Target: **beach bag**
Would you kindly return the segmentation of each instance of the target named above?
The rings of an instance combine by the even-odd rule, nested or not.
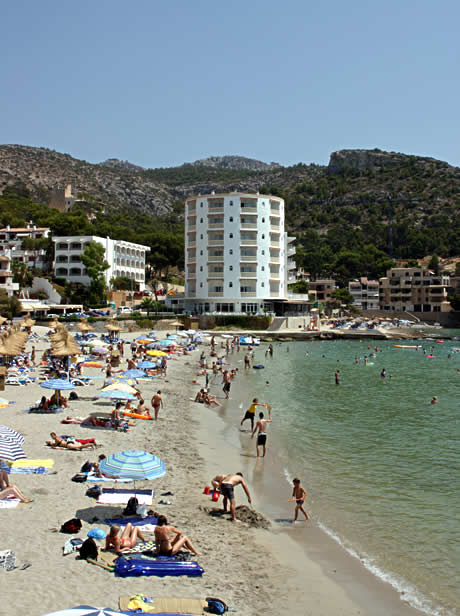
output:
[[[95,485],[87,489],[86,495],[89,497],[96,498],[98,498],[99,497],[102,492],[102,491],[100,487],[101,486]]]
[[[83,543],[80,548],[80,558],[85,560],[89,558],[94,559],[92,560],[97,560],[98,554],[98,549],[96,544],[93,538],[87,538]]]
[[[75,534],[79,532],[81,530],[82,526],[81,520],[77,518],[72,518],[74,519],[69,520],[62,525],[60,531],[60,532],[70,534]]]
[[[82,466],[80,470],[81,473],[88,473],[93,469],[93,465],[91,462],[87,461],[82,465]]]
[[[72,481],[77,482],[85,482],[87,479],[87,475],[83,473],[78,473],[72,477]]]
[[[137,514],[137,507],[139,506],[139,502],[136,496],[132,497],[130,497],[127,503],[127,505],[123,512],[123,515],[128,516],[136,516]]]
[[[228,607],[225,602],[217,598],[213,598],[207,597],[206,601],[208,605],[206,610],[208,613],[221,615],[228,611]]]

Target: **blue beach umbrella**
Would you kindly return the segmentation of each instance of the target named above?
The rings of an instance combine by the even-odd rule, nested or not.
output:
[[[27,457],[21,445],[12,439],[6,436],[2,436],[0,439],[0,460],[15,461],[15,460],[24,459]]]
[[[138,368],[140,368],[144,370],[156,367],[156,363],[152,362],[153,361],[144,360],[138,364]]]
[[[136,369],[132,369],[123,372],[120,374],[124,377],[131,378],[140,378],[146,376],[144,371],[142,370]]]
[[[107,398],[117,400],[133,400],[137,397],[131,393],[120,390],[114,390],[116,389],[112,390],[104,391],[98,394],[97,398]]]
[[[3,425],[0,425],[0,438],[5,437],[10,439],[16,442],[20,445],[23,445],[24,441],[24,438],[20,433],[13,429]]]
[[[166,473],[164,462],[154,455],[141,450],[126,450],[118,453],[111,454],[101,461],[99,467],[102,473],[109,476],[123,478],[128,478],[134,480],[148,480],[160,478]]]
[[[57,403],[59,406],[59,392],[62,390],[70,390],[76,387],[71,382],[64,379],[51,379],[40,383],[41,388],[52,389],[57,391]]]
[[[75,607],[62,610],[44,615],[45,616],[118,616],[121,614],[129,614],[126,612],[122,612],[113,610],[109,608],[102,608],[87,606],[82,605]],[[132,616],[133,612],[129,612]]]
[[[178,338],[178,335],[174,334],[171,334],[167,336],[167,339],[172,340],[174,340]]]
[[[167,339],[163,339],[165,340],[161,340],[157,343],[161,346],[173,346],[177,344],[173,340]]]

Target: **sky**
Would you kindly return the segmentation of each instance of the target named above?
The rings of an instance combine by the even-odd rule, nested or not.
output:
[[[331,152],[342,149],[379,149],[434,157],[460,167],[460,3],[456,0],[370,0],[283,0],[233,0],[225,3],[205,0],[53,0],[17,0],[2,5],[0,48],[0,142],[47,147],[93,163],[116,157],[149,168],[174,166],[208,156],[232,154],[288,165],[299,163],[327,164]]]

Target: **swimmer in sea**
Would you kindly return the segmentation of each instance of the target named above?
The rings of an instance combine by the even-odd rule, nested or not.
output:
[[[431,399],[431,404],[437,404],[439,402],[437,398],[437,396],[433,396],[432,401]]]

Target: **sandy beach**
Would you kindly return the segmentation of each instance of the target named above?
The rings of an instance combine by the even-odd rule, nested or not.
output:
[[[120,595],[144,594],[155,597],[220,597],[243,616],[273,613],[300,615],[414,614],[419,613],[402,602],[390,586],[376,579],[321,532],[313,522],[294,528],[278,528],[272,521],[268,529],[253,528],[245,524],[231,524],[227,517],[212,517],[206,510],[217,506],[202,491],[216,473],[241,471],[241,457],[225,445],[223,421],[210,408],[190,401],[205,379],[197,376],[199,350],[190,355],[169,361],[167,377],[155,377],[152,382],[140,382],[140,388],[147,403],[159,388],[165,403],[157,422],[138,420],[128,433],[59,423],[67,414],[84,417],[91,413],[109,413],[112,407],[109,403],[94,404],[92,399],[102,385],[102,379],[94,380],[92,385],[76,388],[79,400],[70,403],[71,411],[57,414],[28,414],[23,411],[40,399],[44,392],[38,383],[21,387],[8,385],[1,396],[14,403],[0,410],[1,423],[17,430],[25,437],[24,448],[29,459],[54,459],[52,473],[44,475],[11,474],[10,478],[32,502],[13,509],[0,509],[1,549],[16,551],[18,568],[12,571],[0,570],[4,603],[20,605],[31,616],[37,616],[80,604],[117,608]],[[55,531],[68,519],[79,516],[84,526],[77,536],[84,539],[91,528],[99,527],[108,530],[103,518],[116,518],[122,511],[123,505],[99,505],[85,494],[90,484],[72,482],[71,478],[86,460],[95,461],[100,453],[108,454],[126,449],[141,449],[157,454],[166,464],[166,476],[152,482],[136,482],[136,488],[154,488],[155,496],[152,508],[166,515],[171,523],[185,533],[202,554],[196,559],[206,572],[201,578],[157,577],[123,578],[76,558],[74,554],[63,556],[63,545],[70,536]],[[82,438],[95,438],[102,448],[80,452],[45,447],[50,431]],[[260,495],[250,484],[254,509],[258,511]],[[247,504],[243,491],[239,487],[236,493],[237,504]],[[308,549],[299,540],[299,533],[309,533]],[[37,345],[37,358],[49,344],[40,341]],[[99,369],[85,369],[86,375],[103,375]],[[132,340],[137,334],[122,333],[123,340]],[[125,345],[124,369],[130,346]],[[31,563],[29,568],[20,570],[22,563]],[[161,499],[171,501],[168,505],[158,504]]]

